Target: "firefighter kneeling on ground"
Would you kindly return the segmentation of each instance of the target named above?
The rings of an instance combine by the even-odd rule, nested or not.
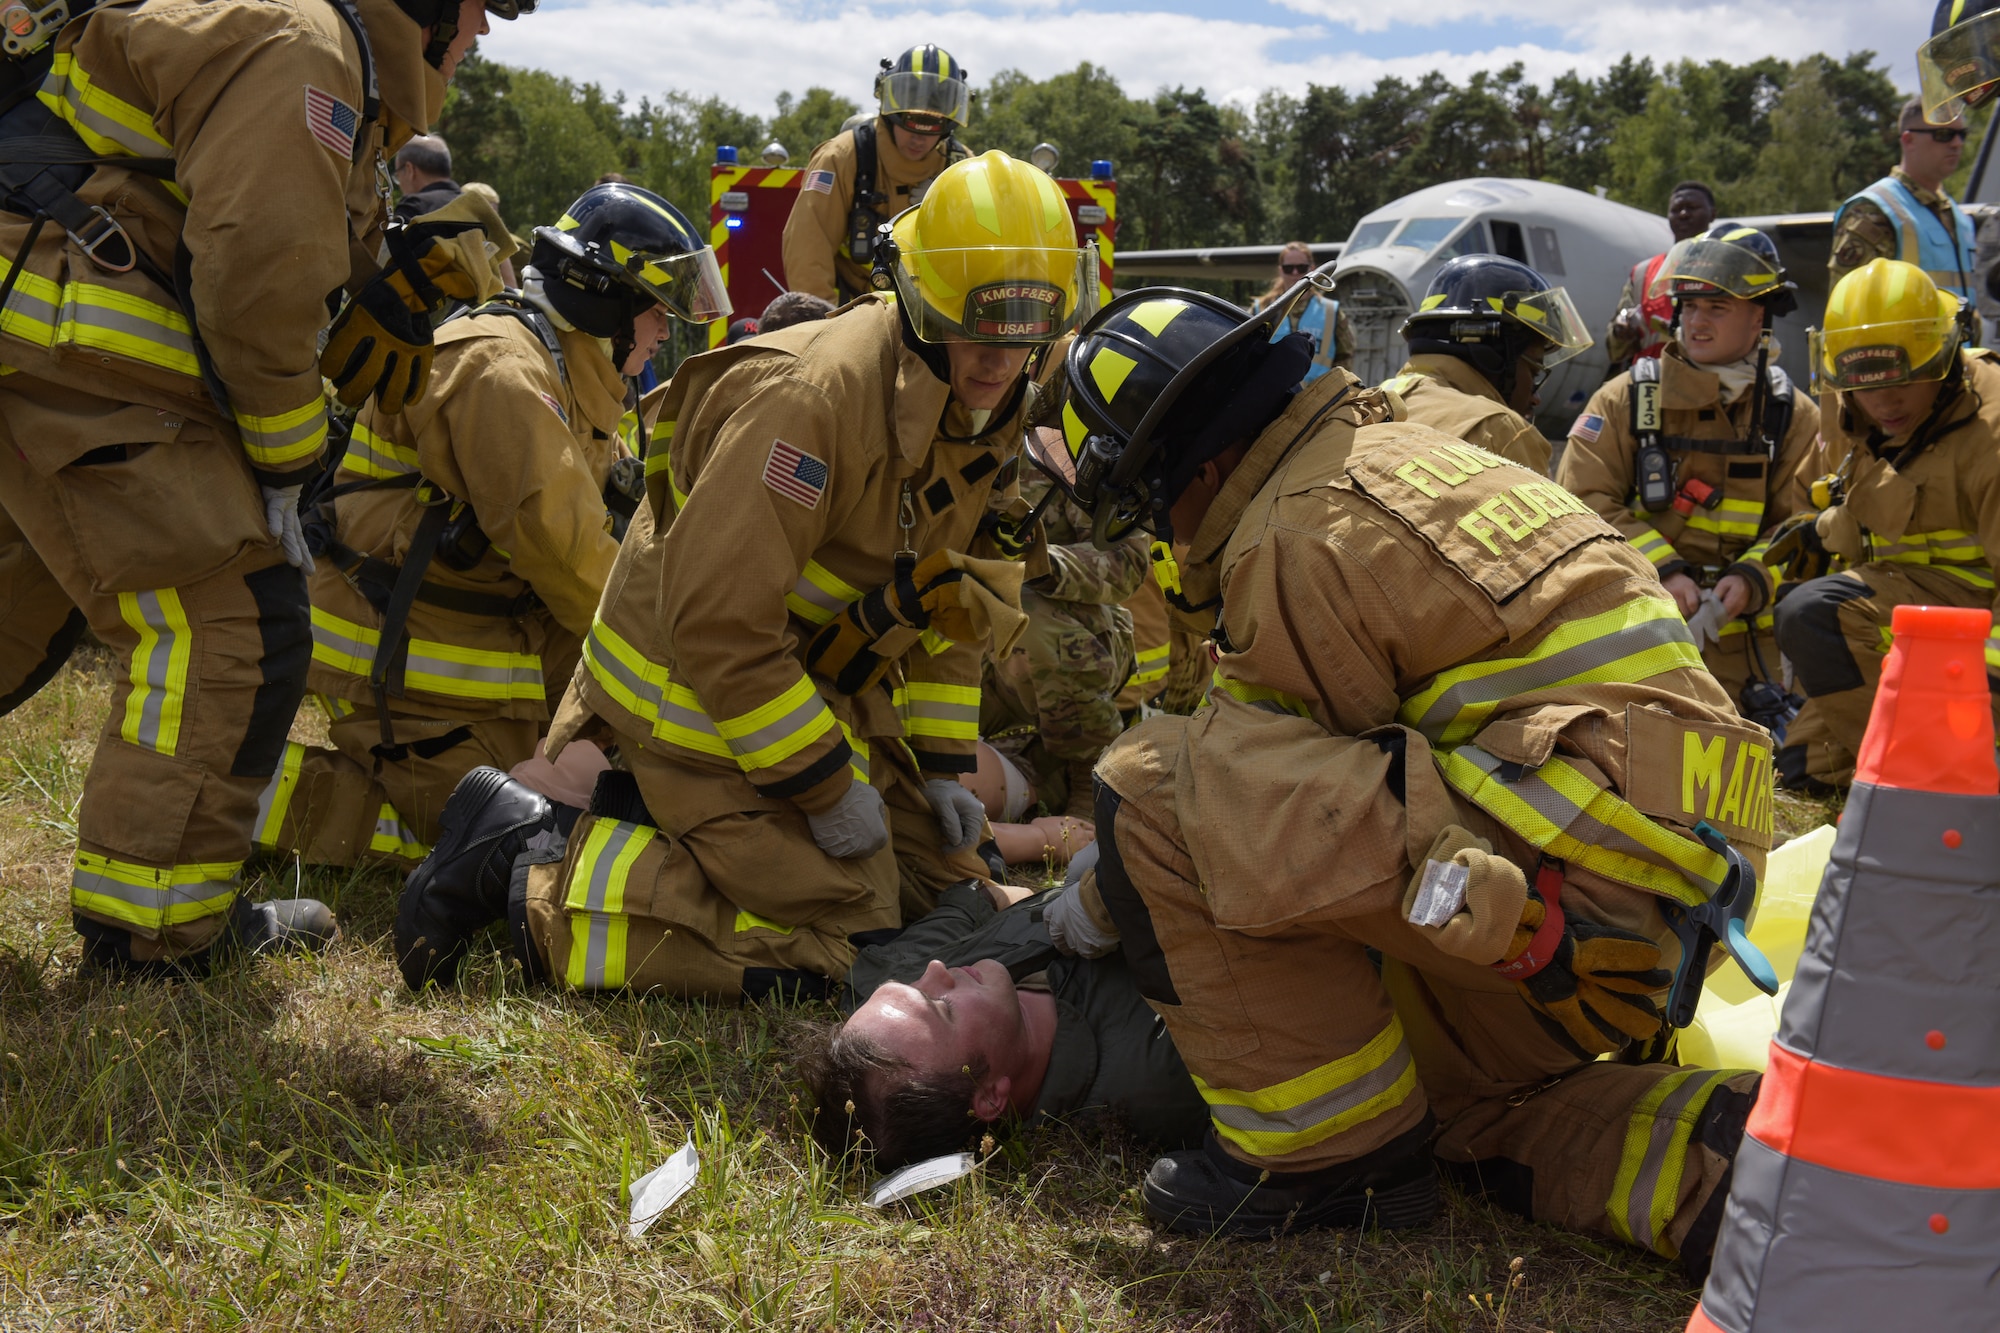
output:
[[[1395,400],[1338,371],[1298,390],[1309,354],[1291,338],[1267,347],[1268,322],[1200,293],[1152,288],[1118,299],[1082,332],[1070,357],[1080,493],[1111,534],[1134,522],[1191,542],[1180,581],[1221,649],[1211,705],[1193,717],[1142,721],[1099,762],[1098,863],[1047,910],[1057,947],[1088,955],[1120,946],[1210,1106],[1207,1144],[1157,1160],[1141,1192],[1146,1213],[1174,1230],[1260,1235],[1297,1226],[1424,1224],[1439,1204],[1433,1159],[1528,1216],[1631,1241],[1704,1269],[1757,1074],[1598,1061],[1659,1039],[1670,991],[1691,1012],[1718,936],[1747,910],[1771,831],[1768,735],[1736,718],[1647,562],[1610,526],[1546,478],[1427,427],[1393,420]]]
[[[1821,507],[1800,557],[1825,569],[1830,557],[1847,562],[1846,571],[1807,579],[1790,588],[1778,607],[1777,638],[1809,699],[1777,757],[1782,784],[1822,794],[1850,783],[1889,645],[1893,608],[1908,603],[2000,609],[1991,554],[2000,548],[2000,362],[1992,351],[1961,347],[1957,301],[1914,265],[1878,258],[1843,278],[1829,295],[1824,332],[1815,336],[1811,360],[1827,404],[1820,446],[1806,468],[1812,502]],[[2000,681],[2000,614],[1984,654],[1989,681]]]
[[[600,736],[616,745],[623,768],[605,774],[565,844],[547,801],[488,769],[471,775],[447,808],[439,847],[410,880],[399,919],[418,929],[403,967],[412,983],[451,975],[472,931],[506,915],[527,973],[581,989],[650,991],[731,999],[782,990],[821,991],[852,962],[856,938],[928,912],[945,886],[988,874],[982,807],[956,777],[974,765],[982,651],[1006,651],[1022,628],[1019,563],[967,558],[999,476],[1014,472],[1034,352],[1064,333],[1092,286],[1066,210],[1047,175],[997,152],[952,167],[888,232],[879,273],[897,295],[695,358],[664,389],[648,461],[647,496],[624,543],[548,747]]]
[[[593,187],[572,204],[556,227],[538,229],[523,288],[442,325],[430,388],[398,416],[369,405],[355,421],[345,456],[307,526],[318,564],[312,580],[313,658],[308,682],[328,713],[331,751],[291,743],[260,804],[257,843],[319,864],[348,865],[369,856],[421,860],[458,781],[482,764],[508,769],[532,758],[578,656],[619,547],[614,530],[636,505],[643,465],[626,454],[618,433],[628,379],[656,352],[673,316],[704,323],[729,312],[713,254],[687,219],[657,195],[623,184]]]
[[[1382,386],[1402,398],[1408,419],[1430,426],[1543,474],[1548,471],[1551,445],[1529,421],[1539,401],[1538,390],[1550,369],[1594,344],[1565,288],[1554,287],[1530,266],[1500,256],[1474,255],[1452,259],[1437,272],[1417,312],[1402,327],[1411,355],[1398,374]]]
[[[1819,410],[1779,369],[1771,322],[1795,308],[1794,289],[1768,236],[1726,221],[1673,249],[1657,271],[1654,289],[1673,298],[1675,336],[1658,358],[1644,358],[1600,388],[1572,425],[1557,479],[1627,537],[1651,562],[1690,625],[1705,662],[1744,716],[1771,729],[1781,740],[1798,703],[1787,691],[1772,626],[1777,577],[1764,562],[1772,539],[1796,506],[1794,479],[1820,428]]]

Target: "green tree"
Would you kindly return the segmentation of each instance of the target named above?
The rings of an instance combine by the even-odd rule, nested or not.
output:
[[[776,99],[777,115],[770,125],[769,136],[783,145],[792,155],[791,165],[802,167],[816,147],[834,137],[843,122],[861,110],[858,104],[821,87],[810,87],[802,97],[796,99],[788,92],[780,92]]]
[[[503,212],[513,230],[524,235],[534,226],[552,224],[577,195],[601,174],[624,166],[624,120],[618,101],[594,84],[579,85],[541,71],[508,67],[468,57],[439,124],[451,147],[460,179],[487,181],[499,194]]]
[[[1838,201],[1836,178],[1850,148],[1820,62],[1808,58],[1792,68],[1770,114],[1770,137],[1757,155],[1754,169],[1746,179],[1729,184],[1722,193],[1727,210],[1750,213],[1809,211],[1832,208]]]
[[[1766,107],[1760,107],[1761,81],[1743,76],[1748,67],[1682,62],[1667,69],[1655,80],[1643,110],[1620,121],[1608,150],[1611,167],[1611,197],[1650,211],[1662,211],[1674,183],[1688,178],[1706,181],[1722,196],[1724,183],[1740,179],[1749,171],[1768,132]]]

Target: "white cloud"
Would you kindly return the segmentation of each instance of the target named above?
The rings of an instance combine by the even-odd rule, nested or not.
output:
[[[972,69],[976,82],[1007,66],[1044,78],[1090,60],[1107,68],[1136,96],[1163,86],[1205,87],[1212,98],[1248,103],[1269,87],[1301,92],[1308,83],[1363,89],[1387,74],[1413,78],[1441,69],[1458,77],[1518,61],[1538,81],[1570,69],[1599,73],[1628,50],[1656,59],[1747,59],[1871,48],[1882,52],[1899,84],[1914,86],[1913,54],[1922,18],[1865,0],[1773,0],[1761,6],[1611,0],[1552,17],[1546,0],[1432,0],[1413,23],[1378,0],[1277,0],[1300,19],[1296,24],[1166,13],[1093,13],[1076,0],[987,0],[986,11],[886,1],[843,9],[815,0],[736,0],[726,6],[676,0],[585,0],[550,5],[515,23],[496,23],[481,49],[493,59],[543,68],[639,96],[670,88],[718,96],[752,113],[768,114],[776,93],[819,84],[867,105],[875,63],[918,39],[942,43]],[[1442,30],[1454,23],[1498,21],[1561,31],[1559,40],[1514,42],[1467,54],[1443,49],[1385,57],[1366,54],[1371,33]],[[1335,51],[1300,50],[1326,41]]]

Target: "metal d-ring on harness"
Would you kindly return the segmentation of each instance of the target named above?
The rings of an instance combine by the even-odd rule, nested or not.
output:
[[[54,220],[96,268],[115,275],[137,270],[162,289],[173,294],[188,319],[193,350],[202,380],[219,412],[229,414],[229,397],[200,334],[192,298],[192,256],[183,239],[178,245],[171,273],[141,249],[107,208],[84,202],[76,193],[100,166],[115,166],[169,181],[176,167],[173,158],[94,154],[74,129],[36,96],[54,63],[52,40],[69,23],[86,21],[97,0],[57,1],[34,14],[35,26],[26,33],[9,33],[0,47],[6,58],[0,61],[0,209],[31,219],[28,231],[0,285],[0,315],[5,312],[26,262],[47,223]],[[372,49],[355,0],[328,0],[355,38],[362,65],[364,97],[361,119],[364,125],[379,119],[379,89]],[[359,162],[366,137],[356,128],[353,161]]]

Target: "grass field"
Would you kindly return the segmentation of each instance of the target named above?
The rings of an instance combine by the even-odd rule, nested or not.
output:
[[[826,1009],[740,1010],[529,991],[495,951],[475,961],[459,991],[415,1001],[405,993],[386,943],[399,881],[390,873],[304,874],[302,890],[336,905],[346,937],[327,957],[262,961],[198,986],[79,981],[65,893],[73,813],[109,693],[108,660],[83,656],[0,727],[0,1329],[304,1329],[379,1330],[789,1329],[1614,1330],[1679,1333],[1696,1299],[1675,1268],[1635,1252],[1523,1222],[1456,1194],[1434,1227],[1393,1237],[1327,1232],[1256,1244],[1204,1243],[1155,1233],[1140,1215],[1135,1188],[1148,1156],[1134,1145],[1055,1133],[998,1144],[977,1177],[878,1214],[860,1205],[861,1179],[831,1172],[806,1144],[785,1062],[789,1041]],[[692,1137],[703,1157],[700,1184],[639,1241],[625,1238],[626,1185]],[[294,871],[268,866],[257,896],[291,893]],[[1820,821],[1825,811],[1780,802],[1794,831]]]

